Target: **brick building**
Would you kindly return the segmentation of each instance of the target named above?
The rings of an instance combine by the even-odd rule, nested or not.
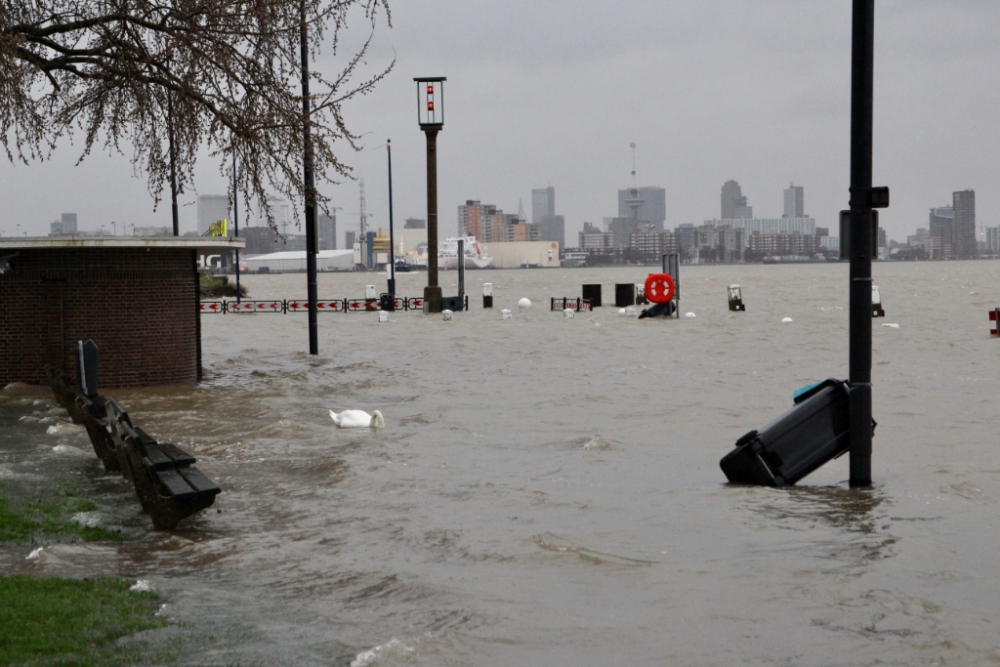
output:
[[[75,351],[78,340],[93,339],[100,349],[99,388],[133,387],[196,382],[201,376],[198,251],[222,252],[243,247],[242,241],[201,238],[111,236],[94,238],[69,237],[0,239],[0,256],[13,255],[12,269],[0,276],[0,387],[16,381],[36,385],[46,384],[45,365],[56,366],[75,378]]]

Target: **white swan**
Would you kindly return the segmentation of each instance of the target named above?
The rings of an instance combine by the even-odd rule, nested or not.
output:
[[[385,424],[383,416],[379,410],[374,410],[371,415],[362,410],[345,410],[338,414],[331,410],[330,415],[338,428],[384,428]]]

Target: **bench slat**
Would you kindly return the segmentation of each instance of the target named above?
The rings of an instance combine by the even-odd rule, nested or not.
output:
[[[175,462],[179,466],[185,466],[190,465],[196,462],[195,458],[172,443],[158,443],[156,446],[167,456]]]
[[[198,492],[175,470],[157,470],[150,464],[148,468],[152,477],[167,489],[167,494],[176,500],[180,500],[196,496]],[[143,459],[145,463],[149,459]]]
[[[204,475],[198,468],[192,467],[182,468],[177,471],[199,494],[217,494],[221,492],[220,487]]]
[[[153,469],[159,471],[172,469],[176,467],[175,461],[160,450],[159,446],[146,446],[146,455],[144,458],[144,462]]]

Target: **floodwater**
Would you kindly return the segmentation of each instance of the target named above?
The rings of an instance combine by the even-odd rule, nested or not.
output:
[[[548,311],[549,296],[579,296],[581,283],[603,283],[605,301],[613,301],[614,282],[642,282],[648,269],[626,268],[468,272],[471,309],[446,323],[440,317],[399,311],[382,324],[374,313],[322,313],[319,357],[309,356],[305,314],[203,315],[205,381],[200,386],[114,391],[145,431],[190,450],[224,490],[214,507],[172,533],[154,532],[119,478],[104,474],[81,428],[71,425],[44,390],[10,387],[0,393],[0,482],[15,490],[55,474],[76,475],[99,494],[98,522],[123,528],[136,539],[121,545],[53,545],[29,562],[30,546],[0,548],[2,570],[83,576],[98,573],[147,579],[159,590],[176,627],[139,638],[153,646],[180,646],[180,664],[414,666],[473,665],[998,665],[1000,656],[1000,340],[989,338],[988,310],[1000,304],[1000,262],[875,264],[887,317],[874,322],[874,488],[850,491],[846,455],[788,489],[728,486],[717,462],[745,432],[762,426],[790,407],[795,388],[847,372],[847,265],[682,267],[681,310],[697,317],[641,322],[607,306],[571,319]],[[305,275],[245,276],[254,298],[303,298]],[[320,298],[362,297],[365,283],[384,284],[385,274],[323,274]],[[381,409],[387,426],[379,432],[336,430],[327,411],[347,408]],[[399,274],[400,293],[420,297],[426,274]],[[740,282],[748,312],[728,312],[725,287]],[[481,308],[481,282],[494,283],[496,309]],[[446,293],[455,293],[456,272],[441,273]],[[534,302],[531,311],[517,311],[521,296]]]

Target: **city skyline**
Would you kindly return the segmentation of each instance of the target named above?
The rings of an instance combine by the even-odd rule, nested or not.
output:
[[[632,25],[610,3],[583,1],[573,31],[559,30],[566,17],[554,8],[517,2],[507,7],[475,7],[449,0],[427,7],[405,0],[394,6],[394,29],[377,33],[370,57],[372,70],[398,55],[396,70],[368,96],[344,108],[347,121],[363,139],[360,154],[344,147],[341,157],[368,181],[370,216],[387,223],[384,140],[392,137],[395,205],[401,216],[425,217],[424,146],[412,109],[412,77],[434,71],[449,76],[448,124],[439,137],[439,201],[443,209],[479,195],[512,212],[542,182],[556,185],[569,239],[588,221],[615,215],[615,192],[632,184],[630,142],[636,141],[636,181],[664,186],[669,207],[666,227],[715,217],[719,183],[737,179],[758,215],[777,218],[783,211],[781,192],[791,178],[809,188],[807,211],[822,226],[833,227],[848,202],[850,11],[832,0],[795,5],[769,0],[751,4],[680,1],[645,7],[643,26]],[[901,240],[926,224],[926,212],[956,190],[977,190],[977,226],[990,226],[1000,219],[1000,194],[991,185],[1000,180],[992,149],[1000,135],[993,121],[1000,105],[991,93],[1000,79],[991,27],[1000,17],[1000,6],[982,2],[906,3],[896,0],[876,7],[875,178],[892,189],[892,206],[880,213],[890,237]],[[77,210],[81,229],[97,229],[115,219],[142,226],[170,226],[168,193],[156,213],[144,180],[135,178],[127,154],[110,158],[97,151],[76,168],[77,152],[63,141],[47,162],[27,166],[6,164],[0,188],[6,205],[0,228],[9,236],[17,225],[41,235],[62,211]],[[181,230],[195,230],[195,195],[226,192],[227,178],[207,156],[195,170],[196,192],[185,192],[180,199]],[[320,189],[346,211],[338,216],[343,227],[354,225],[357,183],[348,181]],[[493,51],[466,37],[486,18],[519,36]],[[495,89],[532,90],[522,103],[500,106],[487,102]],[[445,19],[456,28],[445,38],[427,42],[425,30]],[[719,90],[755,104],[723,104]],[[315,60],[317,69],[333,70],[328,51]],[[515,17],[530,14],[538,19],[522,25]],[[596,35],[615,35],[594,49]],[[454,221],[441,227],[444,235],[455,231]]]

